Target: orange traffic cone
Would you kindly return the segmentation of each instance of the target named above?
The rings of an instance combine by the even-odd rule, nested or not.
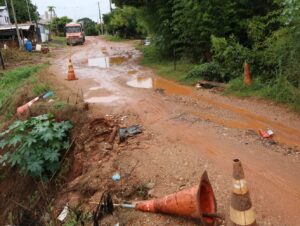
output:
[[[213,190],[208,178],[207,172],[205,171],[202,176],[201,180],[200,185],[164,197],[152,200],[144,201],[140,202],[135,205],[135,209],[146,212],[163,213],[182,216],[192,218],[200,219],[204,226],[213,225],[218,217],[216,213],[217,209],[216,201]]]
[[[66,80],[70,81],[74,80],[78,80],[77,79],[75,75],[75,72],[73,67],[71,59],[69,59],[68,68],[68,74]]]
[[[249,192],[245,178],[244,173],[241,162],[239,159],[235,159],[233,163],[233,189],[231,197],[230,218],[232,226],[257,226],[255,215],[252,205]]]
[[[244,65],[244,82],[245,84],[250,86],[253,83],[250,69],[250,65],[249,64],[245,62]]]

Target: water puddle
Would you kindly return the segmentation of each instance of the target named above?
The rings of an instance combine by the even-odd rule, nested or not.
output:
[[[109,58],[107,57],[101,57],[97,58],[92,58],[88,59],[88,66],[91,67],[109,68],[110,64],[109,66]]]
[[[134,79],[127,82],[127,85],[131,87],[138,88],[150,89],[153,88],[153,79],[148,77],[138,77]]]
[[[186,87],[179,85],[174,82],[160,78],[142,77],[138,77],[134,79],[127,82],[127,85],[131,87],[137,88],[152,89],[162,89],[168,94],[186,95],[190,95],[192,93],[192,89],[188,87]]]
[[[120,56],[116,56],[118,57],[107,57],[89,58],[88,61],[88,66],[91,67],[108,68],[114,65],[120,65],[128,60],[128,58]]]
[[[99,86],[97,87],[93,87],[89,88],[89,91],[93,91],[100,90],[102,88]]]
[[[130,70],[129,72],[128,70],[128,75],[133,75],[137,73],[139,71],[134,70]]]
[[[129,59],[131,58],[127,57],[129,58],[122,56],[119,56],[115,57],[110,57],[110,61],[111,65],[119,65],[124,63],[125,62]]]
[[[84,100],[88,103],[95,103],[110,104],[113,102],[115,102],[121,99],[119,96],[115,96],[111,95],[113,96],[108,96],[96,97],[92,97],[88,99]]]

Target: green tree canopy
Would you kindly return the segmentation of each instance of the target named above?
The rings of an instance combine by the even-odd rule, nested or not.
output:
[[[29,21],[29,17],[27,7],[26,1],[24,0],[13,0],[14,6],[16,12],[16,16],[18,23],[24,23]],[[34,5],[33,5],[31,0],[28,0],[29,11],[32,19],[34,21],[38,19],[39,17],[39,15],[37,11],[37,7]],[[7,0],[9,11],[10,19],[13,24],[14,22],[12,11],[12,8],[9,0]],[[4,6],[5,5],[5,1],[4,0],[0,0],[0,5]]]
[[[139,11],[137,8],[128,6],[123,6],[125,7],[118,8],[113,11],[109,14],[104,15],[103,18],[106,30],[111,34],[116,34],[125,38],[132,37],[139,37],[143,36],[145,30],[142,23],[142,18],[139,18]]]
[[[72,19],[67,17],[68,16],[65,16],[61,17],[57,17],[53,19],[50,25],[50,27],[51,31],[55,33],[56,35],[60,36],[64,36],[65,30],[65,26],[66,24],[71,22],[73,21]]]
[[[85,17],[86,18],[82,18],[76,21],[79,23],[82,23],[84,28],[85,34],[89,36],[95,36],[99,34],[99,32],[97,28],[97,23],[90,19]]]

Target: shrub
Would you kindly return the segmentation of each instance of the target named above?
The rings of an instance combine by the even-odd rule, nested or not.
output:
[[[219,63],[225,76],[229,79],[233,79],[238,77],[242,75],[243,73],[243,65],[245,61],[246,61],[252,65],[253,64],[253,60],[251,55],[251,51],[237,42],[234,37],[229,38],[228,40],[224,38],[218,38],[214,36],[213,35],[211,39],[212,43],[212,52],[214,53],[213,60]]]
[[[21,174],[28,175],[34,178],[39,179],[39,178],[46,179],[51,175],[58,170],[60,153],[62,150],[66,150],[69,146],[68,135],[69,130],[72,128],[72,124],[68,121],[58,122],[55,121],[54,116],[47,114],[36,117],[33,117],[28,120],[22,121],[16,121],[8,127],[8,129],[0,134],[0,150],[5,148],[6,152],[0,160],[0,164],[7,163],[12,167],[17,166],[19,167]]]
[[[227,80],[223,75],[221,72],[221,69],[219,64],[215,62],[210,62],[212,63],[205,63],[198,66],[197,66],[188,73],[186,78],[188,79],[197,78],[206,80],[219,82],[223,82]]]

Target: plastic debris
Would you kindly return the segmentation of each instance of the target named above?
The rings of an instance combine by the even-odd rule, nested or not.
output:
[[[47,92],[47,93],[43,95],[43,99],[46,99],[54,95],[55,94],[51,91]]]
[[[271,138],[274,134],[274,132],[273,131],[269,129],[270,130],[265,131],[261,129],[258,131],[261,137],[266,138]]]
[[[69,212],[69,208],[67,203],[64,208],[60,214],[57,218],[59,221],[63,222],[66,218]]]
[[[119,181],[121,178],[120,174],[121,173],[117,172],[112,176],[112,180],[117,181]]]
[[[125,141],[127,137],[131,137],[137,134],[143,133],[142,132],[142,130],[140,125],[135,125],[125,128],[120,128],[119,131],[119,136],[120,142],[124,142]]]

